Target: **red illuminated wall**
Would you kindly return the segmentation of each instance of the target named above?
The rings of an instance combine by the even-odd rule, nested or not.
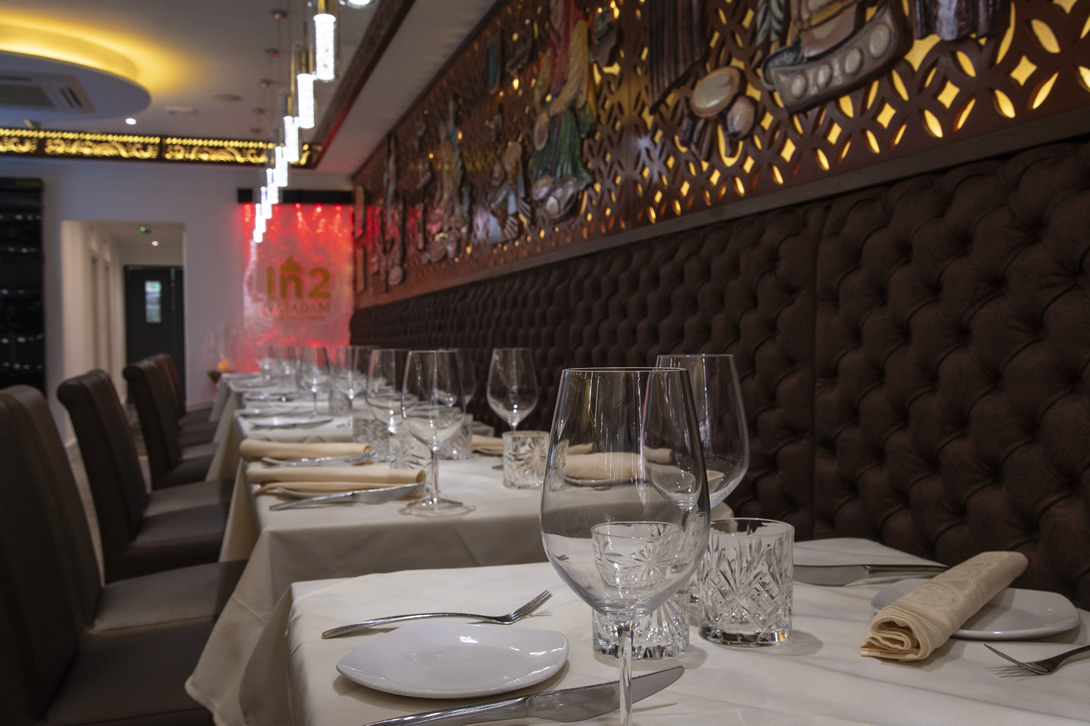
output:
[[[352,214],[350,205],[281,204],[274,206],[261,244],[246,241],[249,248],[244,285],[244,325],[239,354],[240,368],[252,369],[260,344],[321,344],[332,346],[347,344],[353,304],[352,257]],[[255,204],[242,205],[243,227],[250,236],[254,226]]]

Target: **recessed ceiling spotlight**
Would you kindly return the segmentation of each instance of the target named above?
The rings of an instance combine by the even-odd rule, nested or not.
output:
[[[212,99],[215,100],[227,102],[237,102],[242,100],[241,96],[235,94],[225,93],[217,94],[211,96]]]
[[[259,127],[252,127],[250,130],[251,134],[258,136],[262,135],[263,131],[263,129]]]
[[[151,245],[156,247],[160,245],[159,241],[155,240],[154,239],[151,243]]]
[[[130,117],[125,119],[125,123],[129,125],[135,125],[137,122],[135,118]]]
[[[261,107],[254,107],[251,112],[255,115],[264,115],[266,111],[265,108]]]
[[[360,8],[367,6],[371,3],[371,0],[347,0],[348,4],[353,7]]]

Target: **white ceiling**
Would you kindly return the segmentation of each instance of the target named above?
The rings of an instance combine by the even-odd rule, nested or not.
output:
[[[137,81],[151,93],[151,104],[133,116],[138,123],[128,126],[123,118],[58,120],[43,121],[48,129],[226,138],[270,138],[270,129],[282,119],[279,97],[287,81],[290,41],[301,39],[306,0],[33,0],[0,0],[0,25],[36,27],[95,42],[131,58],[137,69]],[[353,173],[497,0],[416,0],[324,157],[318,172]],[[346,68],[366,30],[377,1],[364,8],[355,8],[338,1],[339,52],[338,74]],[[335,88],[335,83],[317,83],[319,120]],[[277,21],[271,13],[275,8],[288,10],[289,20]],[[22,120],[0,115],[3,125],[19,125]],[[267,58],[266,48],[281,49],[279,58]],[[170,108],[194,109],[194,114],[171,112]],[[272,88],[262,88],[263,78],[277,82]],[[237,96],[239,100],[220,100],[223,95]]]

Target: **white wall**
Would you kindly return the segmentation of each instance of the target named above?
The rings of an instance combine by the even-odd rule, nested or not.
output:
[[[80,308],[76,300],[89,300],[86,228],[61,230],[63,221],[127,221],[184,224],[187,397],[191,403],[210,400],[214,392],[205,370],[207,333],[219,322],[242,324],[242,285],[247,241],[235,190],[260,184],[258,170],[181,164],[80,160],[20,159],[0,158],[0,176],[34,177],[43,179],[43,228],[45,265],[46,364],[47,386],[58,422],[64,421],[63,410],[56,401],[55,391],[62,379],[88,371],[87,360],[93,360],[93,340],[84,332],[90,325],[90,311]],[[291,188],[351,189],[348,175],[330,175],[293,171]],[[73,294],[61,294],[70,287]]]

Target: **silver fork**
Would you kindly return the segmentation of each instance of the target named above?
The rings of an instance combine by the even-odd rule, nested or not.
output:
[[[547,590],[538,595],[530,601],[508,614],[495,616],[462,613],[444,612],[401,615],[373,619],[350,624],[331,629],[322,633],[322,638],[327,639],[349,634],[381,625],[397,622],[422,619],[452,617],[473,619],[496,624],[510,624],[525,618],[536,610],[551,597],[551,593]]]
[[[988,649],[997,655],[1031,673],[1039,675],[1045,675],[1053,673],[1063,663],[1071,657],[1077,654],[1090,651],[1090,645],[1080,647],[1049,658],[1030,662],[1021,662],[985,643]]]

